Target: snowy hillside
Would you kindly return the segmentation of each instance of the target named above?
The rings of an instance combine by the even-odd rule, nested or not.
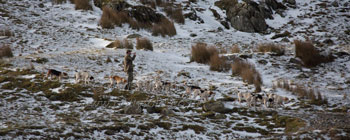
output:
[[[238,31],[231,26],[229,30],[220,22],[228,18],[225,10],[214,5],[217,0],[178,0],[174,3],[183,6],[183,15],[195,11],[203,23],[186,18],[184,24],[174,23],[177,34],[171,37],[153,36],[151,31],[146,29],[134,30],[127,24],[111,29],[102,28],[99,24],[103,11],[91,2],[92,10],[75,10],[75,5],[68,1],[58,4],[54,2],[60,0],[0,0],[0,46],[10,46],[14,57],[0,58],[0,139],[183,139],[289,139],[301,138],[348,139],[350,135],[350,94],[350,3],[346,1],[334,1],[296,0],[295,6],[289,6],[280,14],[276,11],[272,12],[273,19],[266,19],[266,24],[270,27],[263,33],[250,33]],[[263,82],[262,91],[255,94],[265,95],[270,92],[290,99],[284,106],[266,108],[259,100],[257,107],[248,107],[246,102],[238,103],[237,93],[255,93],[256,86],[246,83],[240,76],[232,75],[232,71],[221,72],[211,71],[209,65],[190,62],[191,47],[199,42],[214,46],[227,58],[241,58],[254,65]],[[127,77],[123,69],[123,60],[127,49],[107,48],[105,47],[116,39],[124,40],[127,37],[134,45],[133,52],[136,52],[134,89],[130,91],[109,87],[109,76],[115,75]],[[315,67],[305,67],[297,63],[294,40],[310,41],[324,52],[330,52],[335,56],[334,61],[320,64]],[[211,90],[216,94],[206,103],[198,97],[182,97],[188,84]],[[136,89],[138,83],[155,82],[157,78],[172,83],[172,87],[168,93],[164,91],[151,91],[144,88]],[[313,89],[322,103],[314,102],[314,98],[300,96],[296,90],[289,89],[279,83],[288,81],[291,87],[301,85],[307,90]],[[273,53],[256,52],[257,48],[262,43],[275,43],[283,46],[284,54],[277,56]],[[136,34],[149,39],[153,45],[153,51],[136,50],[136,38],[129,37]],[[76,83],[74,73],[81,70],[89,72],[96,80],[90,84]],[[60,81],[44,78],[48,69],[54,69],[68,73],[68,77]],[[132,5],[144,5],[138,0],[125,0]],[[233,46],[238,46],[240,53],[231,52]],[[156,7],[156,12],[166,15],[162,8]],[[220,19],[214,16],[211,8],[220,15]],[[276,0],[285,4],[285,0]]]

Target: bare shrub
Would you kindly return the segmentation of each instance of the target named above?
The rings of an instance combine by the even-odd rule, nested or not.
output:
[[[129,49],[133,49],[133,43],[129,40],[125,38],[123,41],[123,44],[124,48]]]
[[[104,8],[103,6],[103,12],[101,18],[99,22],[99,25],[103,28],[113,28],[117,19],[117,16],[114,10],[110,8],[105,6]]]
[[[184,24],[185,20],[183,14],[181,6],[177,7],[173,7],[172,5],[167,5],[164,9],[164,10],[167,15],[168,16],[176,22],[182,24]]]
[[[75,8],[77,10],[92,10],[92,7],[90,3],[90,0],[74,0]]]
[[[230,69],[230,65],[227,62],[227,61],[226,57],[221,56],[220,57],[218,53],[216,53],[210,57],[210,63],[209,61],[210,69],[210,70],[215,71],[220,71],[218,72],[224,71],[228,71]]]
[[[344,93],[343,98],[343,100],[346,100],[347,99],[347,95],[348,94]]]
[[[137,38],[136,41],[136,49],[141,50],[139,49],[149,50],[153,51],[153,46],[151,42],[146,38]]]
[[[288,82],[290,81],[283,79],[285,80],[281,80],[277,81],[276,87],[284,89],[291,92],[296,95],[300,98],[305,99],[309,99],[311,104],[318,105],[328,104],[328,102],[326,98],[324,96],[323,98],[321,94],[319,91],[315,92],[315,90],[311,88],[307,88],[303,86],[301,85],[303,84],[296,84],[292,82]],[[288,84],[288,86],[284,85],[287,84]],[[295,85],[295,87],[291,86],[294,85]],[[316,95],[317,92],[317,97]],[[282,83],[284,84],[281,84]]]
[[[256,92],[260,92],[261,90],[261,86],[263,83],[260,73],[256,70],[254,65],[247,62],[239,59],[235,59],[234,63],[231,65],[232,71],[232,75],[239,75],[243,80],[249,84],[254,84],[255,88],[256,88]]]
[[[152,30],[152,35],[155,36],[162,35],[160,36],[165,37],[166,35],[171,36],[177,35],[176,34],[176,29],[173,22],[170,21],[166,18],[162,18],[160,22],[156,24],[153,25]]]
[[[104,88],[102,87],[98,87],[94,89],[93,90],[93,97],[92,97],[95,102],[107,102],[109,101],[109,97],[104,94]]]
[[[191,53],[191,61],[196,61],[194,62],[206,64],[209,63],[211,56],[215,54],[219,54],[218,53],[215,47],[207,47],[207,44],[203,43],[196,43],[196,45],[192,46]]]
[[[130,28],[137,30],[139,30],[142,26],[142,24],[135,20],[131,18],[130,17],[129,24]]]
[[[58,4],[67,3],[67,1],[69,1],[74,4],[74,0],[53,0],[53,2],[52,0],[53,4]]]
[[[239,49],[238,45],[233,45],[231,49],[231,52],[234,53],[240,53],[240,47]]]
[[[0,36],[5,36],[9,37],[15,35],[8,29],[3,29],[1,30],[0,31]]]
[[[10,46],[6,45],[2,45],[2,47],[0,47],[0,58],[7,57],[13,57],[13,54],[11,49]]]
[[[111,43],[107,46],[105,47],[109,48],[113,48],[124,49],[133,49],[133,45],[131,41],[126,38],[123,40],[117,39],[113,42]]]
[[[156,8],[156,1],[152,0],[140,0],[141,3],[145,5],[148,5],[154,9]]]
[[[301,59],[303,63],[306,67],[314,67],[320,64],[321,63],[325,63],[333,61],[334,57],[330,54],[327,56],[325,56],[321,55],[319,51],[315,48],[311,42],[305,42],[297,40],[294,40],[295,48],[295,55]]]
[[[135,28],[139,29],[139,25],[136,21],[129,17],[127,13],[125,11],[121,11],[117,12],[115,11],[111,8],[107,6],[104,6],[103,8],[103,12],[101,18],[99,22],[99,25],[103,28],[112,28],[115,26],[120,26],[125,23],[129,23],[131,28]]]
[[[260,52],[264,52],[264,53],[268,52],[272,52],[279,56],[284,54],[285,50],[284,52],[283,46],[272,43],[266,43],[264,44],[259,44],[257,48],[257,51]]]

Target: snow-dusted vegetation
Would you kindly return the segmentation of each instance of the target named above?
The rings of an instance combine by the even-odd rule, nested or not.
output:
[[[350,60],[350,2],[339,0],[261,0],[86,0],[0,0],[0,139],[271,139],[317,139],[349,139],[350,135]],[[124,56],[127,49],[131,49],[136,55],[132,90],[124,90],[124,82],[110,86],[110,76],[128,77],[123,67]],[[85,71],[95,78],[89,83],[75,81],[76,71]],[[50,68],[67,73],[67,76],[62,75],[61,79],[45,77]]]

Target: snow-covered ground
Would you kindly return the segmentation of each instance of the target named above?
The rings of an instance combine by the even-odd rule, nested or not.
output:
[[[263,91],[271,91],[274,82],[280,79],[286,79],[317,90],[328,100],[329,106],[314,106],[303,110],[300,99],[290,92],[280,89],[273,91],[277,94],[294,100],[285,106],[293,111],[298,112],[320,110],[325,111],[337,108],[345,107],[349,108],[350,98],[350,59],[349,55],[338,57],[334,62],[323,64],[315,69],[301,68],[291,65],[289,61],[294,55],[292,43],[295,38],[304,40],[306,36],[320,42],[326,39],[332,39],[335,43],[328,48],[349,53],[350,35],[343,34],[345,30],[349,30],[349,18],[350,10],[345,5],[338,8],[329,6],[329,15],[312,17],[307,15],[322,11],[318,1],[309,1],[297,0],[297,9],[288,8],[285,12],[285,18],[275,13],[273,20],[265,20],[271,28],[290,32],[292,36],[287,38],[292,42],[281,42],[281,38],[274,40],[270,38],[278,33],[273,32],[266,34],[240,32],[232,28],[227,31],[214,17],[209,8],[216,9],[222,18],[226,17],[225,12],[214,5],[214,0],[199,1],[190,5],[193,7],[206,9],[202,12],[196,12],[206,23],[200,24],[187,18],[184,25],[175,23],[177,35],[170,37],[154,37],[149,31],[143,30],[138,31],[130,29],[128,24],[112,29],[102,29],[98,24],[102,11],[94,6],[92,11],[75,10],[74,5],[69,3],[55,4],[48,0],[13,0],[9,1],[0,1],[0,7],[2,15],[0,19],[0,29],[8,29],[14,33],[12,37],[0,39],[0,44],[9,44],[15,56],[8,61],[14,66],[4,69],[25,69],[34,66],[36,72],[45,73],[47,68],[51,68],[67,72],[70,77],[61,82],[75,84],[73,76],[76,70],[86,70],[92,74],[96,80],[95,84],[86,86],[88,94],[93,94],[90,89],[107,85],[108,81],[107,77],[111,75],[118,75],[126,77],[121,64],[126,50],[105,48],[112,40],[125,38],[129,35],[136,33],[148,38],[153,43],[154,51],[133,50],[137,55],[135,63],[135,82],[148,80],[160,73],[162,80],[174,83],[178,86],[183,87],[189,83],[203,88],[216,87],[214,101],[229,97],[236,98],[236,92],[254,92],[254,86],[244,83],[240,77],[233,77],[230,72],[214,72],[209,70],[209,66],[193,62],[189,63],[191,46],[198,42],[204,42],[210,44],[220,44],[224,47],[239,44],[242,54],[253,56],[247,60],[254,64],[261,75],[264,83],[262,87]],[[174,110],[176,115],[166,118],[160,114],[149,114],[144,110],[141,115],[128,115],[119,113],[124,106],[130,105],[130,101],[120,97],[110,97],[117,105],[107,106],[94,104],[92,97],[83,97],[82,101],[70,102],[52,101],[44,96],[44,91],[29,93],[24,89],[0,89],[1,98],[0,137],[5,139],[52,138],[59,137],[89,139],[118,139],[122,138],[139,139],[151,138],[156,139],[226,139],[249,138],[268,138],[262,131],[267,130],[274,134],[283,134],[284,128],[279,127],[268,129],[256,121],[262,118],[254,113],[257,109],[248,110],[235,102],[225,102],[225,106],[231,109],[237,108],[243,110],[228,114],[223,114],[223,118],[217,120],[204,117],[198,104],[199,98],[188,100],[193,102],[186,106],[176,104],[184,90],[179,90],[160,100],[159,106],[165,106]],[[274,42],[285,45],[286,54],[282,56],[272,56],[268,54],[253,53],[252,49],[259,43]],[[266,120],[273,118],[274,110],[280,113],[291,115],[290,111],[284,112],[284,108],[272,109],[259,108],[257,112],[262,111],[273,112],[264,116]],[[205,130],[197,132],[192,129],[185,129],[184,124],[189,125],[203,126]],[[50,90],[56,94],[65,89],[63,85]],[[49,62],[41,64],[34,62],[38,58],[46,58]],[[170,129],[159,124],[154,121],[166,122],[172,124]],[[252,127],[258,130],[253,131],[236,129],[243,125],[244,128]],[[36,75],[29,74],[20,76],[25,79],[33,79]],[[156,95],[149,93],[148,98],[153,101],[158,99]],[[191,78],[177,75],[181,72],[188,72]],[[128,0],[132,4],[141,4],[137,0]],[[149,129],[140,129],[140,125],[149,125]],[[190,37],[190,33],[195,33],[197,37]],[[109,57],[113,61],[109,63],[105,62]],[[266,64],[259,63],[260,60],[266,60]],[[216,31],[220,26],[224,31]],[[2,82],[0,86],[5,85],[9,82]],[[337,12],[343,8],[346,12]],[[346,3],[339,1],[340,6]],[[109,88],[105,93],[112,92]],[[94,109],[87,109],[90,105]],[[292,26],[289,21],[295,22]],[[131,39],[134,44],[136,39]],[[185,0],[179,0],[179,4]],[[299,77],[306,74],[304,78]]]

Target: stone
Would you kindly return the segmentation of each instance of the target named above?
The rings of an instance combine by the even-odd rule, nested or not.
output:
[[[142,107],[140,105],[136,104],[131,104],[133,105],[126,106],[123,110],[125,115],[126,114],[141,114],[142,112]]]
[[[209,112],[210,111],[216,112],[219,113],[230,113],[231,111],[231,110],[225,107],[223,103],[224,102],[218,101],[214,101],[216,102],[208,102],[204,104],[203,105],[202,107],[203,111]]]

